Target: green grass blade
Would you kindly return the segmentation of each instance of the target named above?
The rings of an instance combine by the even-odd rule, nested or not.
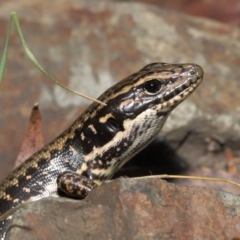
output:
[[[3,76],[7,58],[8,47],[11,30],[12,22],[14,21],[18,33],[22,44],[26,53],[28,57],[39,70],[46,76],[55,83],[62,87],[63,88],[73,93],[92,101],[94,101],[104,105],[106,105],[106,104],[100,101],[87,96],[70,89],[59,82],[55,79],[43,69],[43,68],[38,62],[28,47],[23,36],[20,25],[18,17],[16,12],[12,12],[10,19],[10,23],[8,29],[7,37],[5,45],[3,54],[0,65],[0,83],[1,83]]]
[[[6,42],[5,44],[3,53],[0,64],[0,84],[1,84],[3,77],[4,72],[7,58],[8,49],[9,39],[11,31],[12,21],[12,17],[10,17],[10,23],[8,27],[7,37]]]

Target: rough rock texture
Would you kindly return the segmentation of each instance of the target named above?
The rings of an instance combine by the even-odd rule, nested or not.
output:
[[[146,3],[153,4],[159,7],[173,11],[177,11],[186,13],[195,16],[201,16],[213,19],[236,26],[240,26],[239,12],[240,6],[240,2],[237,0],[221,0],[217,1],[213,0],[171,0],[172,1],[164,0],[121,0],[119,1],[132,2],[141,2]],[[118,1],[120,0],[115,0]]]
[[[205,80],[202,85],[187,101],[182,104],[173,112],[164,129],[166,131],[186,125],[192,120],[198,118],[207,119],[223,131],[228,132],[232,128],[239,135],[239,111],[238,96],[240,69],[240,57],[239,50],[240,30],[226,25],[204,19],[189,17],[173,12],[165,11],[155,6],[136,3],[129,3],[80,0],[36,1],[23,0],[19,1],[10,0],[1,2],[0,13],[0,49],[3,49],[5,40],[10,11],[18,11],[23,32],[29,46],[40,63],[54,76],[60,81],[68,86],[91,96],[96,97],[114,82],[123,78],[136,71],[144,65],[154,61],[175,62],[195,62],[201,65],[205,71]],[[3,179],[11,169],[24,135],[32,105],[38,101],[42,112],[47,143],[65,129],[72,120],[80,113],[87,102],[80,98],[68,93],[48,80],[30,63],[25,54],[15,30],[11,37],[7,67],[0,94],[0,132],[0,148],[5,150],[0,152],[0,175]]]
[[[30,204],[16,214],[6,238],[8,240],[12,239],[39,240],[52,239],[50,240],[69,239],[75,240],[82,239],[131,239],[144,240],[148,239],[189,240],[200,239],[209,240],[216,239],[220,240],[231,239],[237,239],[240,235],[240,198],[232,194],[198,187],[184,187],[174,185],[158,179],[120,179],[105,184],[91,193],[89,197],[83,201],[60,199],[46,199]]]

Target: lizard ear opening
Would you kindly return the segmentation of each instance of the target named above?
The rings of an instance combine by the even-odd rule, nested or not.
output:
[[[107,120],[107,124],[108,128],[111,132],[116,132],[125,130],[123,128],[123,127],[115,118],[111,117]]]

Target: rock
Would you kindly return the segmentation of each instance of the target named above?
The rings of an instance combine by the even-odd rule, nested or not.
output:
[[[232,0],[231,1],[225,0],[221,0],[221,4],[219,4],[214,0],[207,0],[209,1],[201,0],[196,1],[188,0],[175,0],[171,1],[161,0],[137,0],[137,2],[149,3],[168,10],[181,12],[195,16],[210,18],[221,22],[226,23],[240,27],[239,12],[239,7],[240,5],[238,0]],[[136,0],[123,0],[126,2],[136,2]],[[115,0],[118,1],[120,0]]]
[[[148,63],[157,61],[172,62],[195,62],[201,65],[205,71],[205,79],[201,87],[172,113],[163,130],[166,132],[187,125],[196,119],[203,119],[208,120],[223,131],[233,130],[235,134],[239,134],[239,115],[238,96],[240,69],[240,55],[238,51],[240,39],[240,30],[223,24],[204,19],[191,17],[173,12],[165,11],[152,5],[132,3],[96,1],[78,0],[61,0],[57,2],[41,1],[17,1],[10,0],[1,4],[0,15],[1,33],[0,37],[1,49],[3,49],[10,14],[13,10],[18,13],[22,29],[26,40],[30,48],[42,66],[58,80],[69,87],[94,97],[96,97],[115,82],[129,75]],[[45,128],[46,143],[61,133],[83,109],[89,102],[69,93],[50,82],[27,59],[15,30],[11,37],[7,67],[4,79],[1,85],[0,104],[1,113],[0,117],[1,127],[0,148],[5,150],[0,152],[0,175],[2,180],[11,169],[24,135],[32,105],[39,101]]]
[[[13,239],[38,240],[49,239],[53,240],[68,239],[104,239],[173,239],[183,240],[202,239],[206,240],[215,239],[232,239],[240,237],[240,197],[226,192],[219,192],[206,188],[177,186],[158,179],[132,179],[122,178],[120,179],[105,183],[100,187],[92,192],[84,201],[72,200],[61,198],[50,198],[29,204],[17,212],[14,217],[6,237],[7,240]]]

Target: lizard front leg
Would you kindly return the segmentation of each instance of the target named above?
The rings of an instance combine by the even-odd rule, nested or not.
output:
[[[87,177],[80,175],[75,172],[70,171],[66,171],[58,175],[57,181],[57,185],[60,190],[65,193],[69,196],[82,199],[86,197],[88,194],[90,192],[95,188],[99,186],[92,180],[87,178]]]

